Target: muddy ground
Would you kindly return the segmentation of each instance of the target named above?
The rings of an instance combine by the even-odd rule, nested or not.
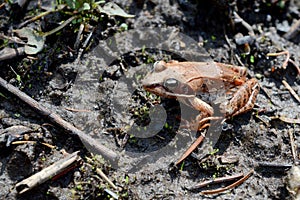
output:
[[[134,1],[114,1],[126,12],[134,15],[134,17],[109,16],[103,13],[100,18],[88,21],[81,40],[84,41],[93,29],[93,33],[89,45],[78,60],[79,50],[73,48],[80,23],[71,23],[57,33],[47,37],[42,51],[37,54],[18,57],[0,61],[0,76],[87,134],[119,155],[118,161],[109,163],[93,154],[93,149],[87,148],[78,137],[69,134],[49,121],[45,116],[41,116],[13,95],[1,88],[0,107],[1,116],[0,127],[0,199],[110,199],[115,198],[107,190],[117,193],[119,199],[292,199],[286,187],[285,179],[288,168],[298,164],[299,154],[300,127],[297,121],[287,122],[287,119],[299,119],[300,103],[289,91],[282,81],[286,81],[299,97],[300,85],[298,66],[300,57],[299,32],[291,35],[291,28],[300,17],[300,5],[295,1],[179,1]],[[175,100],[160,98],[145,91],[141,86],[141,80],[152,68],[154,62],[162,59],[166,60],[219,62],[247,67],[249,76],[257,79],[261,88],[253,110],[229,119],[224,126],[212,121],[212,126],[205,131],[215,136],[208,136],[215,144],[213,148],[207,143],[201,146],[182,163],[177,166],[173,165],[189,145],[201,134],[182,127],[183,119],[192,115],[193,111]],[[42,184],[23,194],[18,194],[16,184],[64,157],[62,150],[70,153],[78,151],[83,161],[66,173]],[[49,1],[32,1],[22,9],[3,2],[0,8],[1,22],[0,28],[1,34],[11,36],[18,25],[33,16],[31,12],[41,12],[43,7],[54,5]],[[241,173],[245,174],[254,169],[253,175],[239,186],[220,194],[212,195],[202,195],[201,191],[227,185],[233,182],[197,189],[189,190],[194,184],[215,178]],[[54,12],[26,26],[37,28],[44,33],[58,26],[61,21],[67,19],[66,12]],[[96,167],[101,168],[119,189],[114,189],[97,174]],[[284,66],[286,55],[271,57],[266,54],[288,50],[291,62]],[[292,155],[291,138],[293,137],[296,155]],[[157,107],[153,115],[149,114],[150,107]],[[15,49],[19,44],[8,44]],[[18,145],[12,141],[24,141]],[[52,149],[42,143],[53,145]],[[1,47],[6,47],[3,39]]]

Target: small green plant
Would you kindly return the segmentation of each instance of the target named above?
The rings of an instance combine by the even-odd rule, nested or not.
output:
[[[125,183],[128,184],[129,184],[129,176],[126,175],[125,178]]]
[[[219,149],[213,149],[210,153],[210,155],[213,155],[217,153],[218,151],[219,153]]]
[[[82,185],[81,184],[77,184],[79,185],[76,185],[76,189],[80,191],[84,190],[83,189]]]
[[[250,63],[254,63],[255,61],[255,59],[253,55],[251,55],[250,58]]]
[[[185,164],[184,160],[180,166],[180,171],[184,171],[183,170]]]
[[[4,95],[4,94],[0,92],[0,96],[6,99],[8,98]]]

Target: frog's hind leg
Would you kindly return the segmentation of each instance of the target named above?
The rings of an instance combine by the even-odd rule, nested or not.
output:
[[[250,79],[237,90],[232,99],[228,102],[222,105],[221,104],[221,109],[224,109],[223,113],[224,112],[226,117],[230,117],[238,115],[242,113],[244,113],[251,110],[254,106],[255,101],[257,96],[259,92],[259,85],[256,79]]]

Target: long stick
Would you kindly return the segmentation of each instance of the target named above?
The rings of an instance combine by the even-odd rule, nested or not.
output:
[[[16,96],[35,110],[41,115],[46,117],[51,121],[57,125],[58,125],[67,131],[71,133],[79,136],[82,141],[86,146],[88,150],[96,154],[100,154],[101,155],[105,158],[112,162],[111,164],[116,164],[118,159],[118,154],[97,142],[96,140],[82,131],[78,129],[68,122],[63,119],[58,115],[57,114],[50,111],[39,103],[21,91],[17,88],[10,84],[6,81],[0,77],[0,85],[8,91]]]

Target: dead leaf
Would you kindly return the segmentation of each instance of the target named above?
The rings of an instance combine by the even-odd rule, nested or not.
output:
[[[106,3],[103,7],[100,6],[98,7],[100,11],[101,12],[111,16],[119,16],[123,17],[128,18],[134,17],[134,15],[128,14],[121,8],[116,4],[112,2],[110,2]]]
[[[25,46],[25,53],[29,55],[36,54],[40,52],[43,48],[45,40],[45,38],[39,35],[31,29],[29,28],[21,28],[23,29],[14,30],[14,32],[18,34],[19,37],[27,38],[27,42]]]

